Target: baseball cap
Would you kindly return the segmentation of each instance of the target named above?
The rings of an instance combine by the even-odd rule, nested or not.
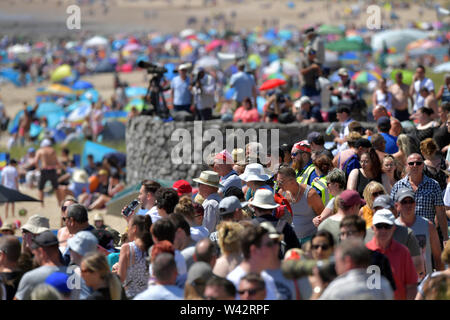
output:
[[[380,195],[376,197],[373,203],[373,208],[380,207],[381,207],[384,209],[389,209],[394,207],[394,203],[392,199],[389,195]]]
[[[81,231],[77,233],[72,237],[68,239],[67,242],[69,249],[83,256],[92,251],[96,251],[97,247],[98,241],[96,237],[92,232],[88,231]]]
[[[353,190],[345,190],[339,196],[341,200],[342,199],[344,207],[351,207],[357,204],[361,205],[365,205],[366,203],[360,196],[358,192]]]
[[[51,230],[48,230],[41,233],[32,239],[31,249],[36,249],[40,247],[48,247],[58,245],[58,240],[56,236]]]
[[[322,136],[319,132],[316,131],[312,131],[314,132],[309,133],[307,137],[308,142],[311,144],[313,142],[317,143],[316,142],[316,138],[317,139]]]
[[[36,151],[35,148],[31,147],[30,147],[27,152],[28,153],[32,153]]]
[[[299,150],[305,152],[311,153],[311,148],[309,143],[308,140],[303,140],[295,144],[294,145],[292,149],[294,149],[291,151]]]
[[[380,117],[377,122],[377,126],[381,128],[389,128],[391,126],[390,123],[390,119],[388,117],[384,116],[382,117]]]
[[[48,147],[52,145],[51,140],[47,139],[45,139],[41,142],[40,147]]]
[[[265,222],[260,223],[260,226],[268,231],[268,235],[270,239],[276,239],[280,241],[282,240],[283,236],[283,234],[278,233],[274,226],[273,226],[271,222],[267,221],[263,221]]]
[[[230,196],[222,199],[219,204],[219,215],[223,215],[228,214],[233,212],[237,209],[241,209],[247,205],[249,203],[245,202],[241,203],[237,197],[235,196]]]
[[[381,209],[376,212],[373,217],[373,225],[376,225],[380,223],[385,223],[390,225],[394,225],[395,218],[393,214],[390,210],[386,209]]]
[[[180,197],[186,194],[192,193],[192,187],[187,180],[178,180],[173,184],[172,188],[175,189]]]
[[[415,195],[413,191],[411,189],[407,188],[402,188],[397,192],[396,199],[397,197],[397,202],[399,202],[408,197],[415,199]]]
[[[70,293],[71,291],[67,285],[69,277],[66,273],[59,272],[55,272],[51,274],[46,278],[45,283],[50,285],[57,289],[60,293],[65,294]]]

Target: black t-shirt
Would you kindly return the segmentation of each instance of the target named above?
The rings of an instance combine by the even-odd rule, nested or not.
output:
[[[450,144],[450,134],[448,131],[446,126],[436,129],[433,138],[436,142],[440,149],[441,149]]]
[[[380,268],[380,272],[389,282],[391,286],[393,291],[395,291],[396,287],[391,268],[390,263],[387,257],[383,254],[377,251],[369,250],[371,254],[371,265],[376,265]]]
[[[111,300],[109,287],[105,288],[101,288],[95,291],[90,295],[88,296],[87,300]],[[122,300],[127,300],[126,297],[126,295],[122,287],[121,301]]]
[[[1,272],[0,275],[0,281],[4,286],[6,290],[6,300],[13,300],[13,299],[15,295],[20,281],[24,273],[20,271],[14,271],[12,272]]]

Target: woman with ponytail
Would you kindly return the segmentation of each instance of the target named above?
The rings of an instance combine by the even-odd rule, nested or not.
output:
[[[97,251],[95,252],[91,252],[84,256],[81,265],[81,274],[86,283],[93,291],[87,299],[88,300],[126,300],[125,293],[117,276],[111,272],[105,255]]]
[[[148,255],[148,249],[154,244],[150,233],[151,221],[151,217],[148,215],[143,216],[137,215],[133,215],[128,221],[128,238],[130,242],[123,244],[120,251],[118,271],[117,271],[126,293],[128,299],[131,299],[139,293],[147,289],[147,285],[149,278],[148,265],[146,259]]]

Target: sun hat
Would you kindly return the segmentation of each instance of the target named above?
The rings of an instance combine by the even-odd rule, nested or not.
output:
[[[40,247],[48,247],[58,245],[58,240],[55,234],[50,230],[45,230],[47,231],[42,232],[32,239],[31,249],[36,249]]]
[[[348,76],[349,75],[347,69],[345,68],[340,68],[338,71],[338,75]]]
[[[395,217],[391,211],[387,209],[381,209],[376,212],[373,217],[373,225],[376,225],[380,223],[386,223],[384,224],[394,225]]]
[[[253,206],[264,209],[273,209],[279,207],[279,206],[280,205],[275,202],[273,192],[267,189],[258,189],[255,193],[254,198],[247,203]]]
[[[224,215],[235,212],[236,209],[241,209],[245,207],[248,203],[249,202],[242,202],[242,204],[236,196],[229,196],[222,199],[219,204],[219,215]]]
[[[255,163],[251,163],[246,166],[243,174],[239,175],[240,179],[246,182],[251,181],[266,181],[270,179],[269,175],[268,175],[264,172],[264,168],[261,164]]]
[[[77,233],[72,237],[68,239],[67,242],[69,249],[81,255],[81,256],[85,256],[87,253],[92,252],[97,250],[98,241],[96,237],[92,232],[88,231],[81,231]]]
[[[217,172],[212,171],[208,170],[206,171],[202,171],[199,178],[196,178],[192,180],[196,182],[198,182],[197,183],[219,188],[224,186],[219,183],[220,177]]]
[[[23,225],[21,229],[30,232],[34,234],[39,234],[50,229],[49,223],[49,219],[42,216],[38,214],[36,214],[30,217],[25,225]]]
[[[75,170],[74,171],[72,177],[73,182],[78,183],[88,183],[89,178],[85,170],[81,169],[77,169]]]

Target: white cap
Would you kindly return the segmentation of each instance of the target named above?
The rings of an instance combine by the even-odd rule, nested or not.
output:
[[[377,210],[373,217],[373,225],[375,225],[381,223],[389,224],[390,225],[394,225],[395,218],[393,214],[390,210],[386,209]]]
[[[52,145],[51,141],[49,139],[45,139],[41,142],[40,147],[48,147]]]

